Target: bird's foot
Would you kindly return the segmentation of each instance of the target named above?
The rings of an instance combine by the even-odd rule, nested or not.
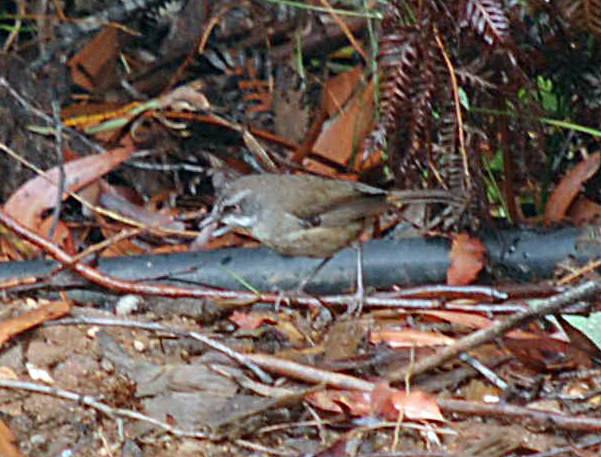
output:
[[[363,286],[362,282],[358,282],[356,291],[353,297],[351,297],[348,303],[347,308],[345,312],[342,316],[345,318],[352,317],[358,317],[361,315],[365,302],[365,290]]]

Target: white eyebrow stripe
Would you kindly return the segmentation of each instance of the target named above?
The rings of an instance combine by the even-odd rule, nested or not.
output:
[[[249,196],[251,194],[251,190],[250,189],[246,189],[244,190],[236,193],[229,198],[228,199],[224,199],[223,204],[225,205],[229,205],[238,203],[242,200]]]

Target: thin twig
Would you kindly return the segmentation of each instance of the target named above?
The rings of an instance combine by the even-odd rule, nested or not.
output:
[[[53,118],[41,110],[36,108],[22,95],[15,89],[12,86],[4,76],[0,76],[0,86],[4,87],[13,98],[28,112],[44,120],[47,124],[52,125],[53,123]],[[83,142],[97,152],[106,152],[106,149],[91,140],[80,132],[75,129],[63,126],[63,130],[78,137]]]
[[[206,439],[211,437],[208,433],[199,431],[187,431],[179,428],[173,427],[166,423],[155,419],[151,417],[131,410],[120,408],[114,408],[104,403],[97,401],[92,396],[81,394],[51,386],[36,383],[21,381],[0,379],[0,388],[17,390],[21,390],[53,396],[65,399],[91,407],[111,417],[123,417],[149,423],[170,433],[177,436],[189,437]]]
[[[55,93],[51,103],[53,120],[54,122],[55,149],[58,161],[58,183],[57,188],[56,203],[53,210],[52,222],[47,234],[48,238],[53,239],[54,235],[59,222],[62,205],[63,194],[65,189],[65,184],[66,178],[63,145],[63,130],[64,126],[60,116],[60,106],[57,93]]]
[[[491,404],[479,402],[439,397],[436,401],[444,413],[460,413],[460,414],[493,416],[506,418],[518,418],[529,421],[534,424],[567,430],[596,432],[601,432],[601,419],[596,417],[577,416],[545,411],[502,403]],[[336,388],[350,390],[359,390],[369,392],[374,389],[375,384],[353,376],[332,372],[319,368],[264,354],[249,354],[248,357],[256,363],[266,369],[293,378],[319,384],[326,384]],[[573,294],[589,294],[601,291],[601,282],[584,284],[585,288],[579,290]]]
[[[503,320],[498,320],[489,327],[474,332],[453,344],[442,349],[433,355],[417,362],[411,368],[405,367],[387,378],[391,381],[397,381],[404,380],[407,375],[414,376],[433,369],[465,352],[492,341],[508,332],[533,320],[558,312],[574,302],[588,298],[601,291],[601,280],[588,281],[559,294],[543,299],[529,300],[531,308],[512,315]]]

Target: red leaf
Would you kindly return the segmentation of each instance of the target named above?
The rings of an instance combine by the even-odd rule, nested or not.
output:
[[[545,207],[544,222],[548,224],[562,220],[565,216],[568,209],[576,196],[580,193],[582,185],[597,172],[601,164],[601,152],[596,152],[583,160],[564,175],[547,202]]]
[[[254,330],[266,322],[273,324],[277,322],[272,316],[252,312],[248,313],[238,312],[240,311],[235,311],[230,315],[229,319],[233,322],[240,328],[244,330]]]
[[[352,415],[359,416],[379,415],[389,420],[396,420],[400,417],[412,420],[429,420],[444,421],[435,397],[424,391],[414,391],[408,394],[403,391],[389,387],[388,383],[378,383],[371,392],[359,391],[319,391],[308,394],[305,398],[315,406],[324,410],[341,413],[344,409],[339,405],[344,405]]]
[[[484,257],[486,253],[486,248],[481,241],[466,234],[459,234],[453,237],[452,249],[449,256],[452,263],[447,272],[447,283],[451,285],[466,285],[473,282],[484,265]]]
[[[402,391],[398,390],[392,394],[391,400],[396,409],[408,419],[413,420],[428,420],[445,421],[436,401],[435,397],[424,391],[415,390],[408,394]]]
[[[55,205],[57,200],[57,184],[59,180],[59,167],[55,167],[45,172],[43,176],[37,176],[27,182],[11,196],[5,204],[3,209],[10,216],[27,227],[43,235],[39,230],[43,212]],[[65,176],[64,190],[73,192],[77,191],[113,169],[119,164],[131,156],[134,150],[130,147],[125,147],[112,150],[102,154],[93,155],[71,161],[64,166]],[[63,199],[67,196],[66,192]]]
[[[424,391],[415,390],[409,393],[389,387],[387,383],[377,383],[372,393],[372,412],[383,416],[389,420],[398,420],[399,417],[414,420],[428,420],[445,421],[436,401],[435,397]]]

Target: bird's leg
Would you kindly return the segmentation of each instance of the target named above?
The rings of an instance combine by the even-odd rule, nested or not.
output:
[[[344,315],[347,316],[358,316],[362,311],[365,299],[365,292],[363,270],[363,257],[362,242],[358,240],[353,244],[357,252],[356,279],[356,290],[355,295],[351,300]]]
[[[326,264],[331,260],[332,256],[328,256],[320,261],[302,280],[296,290],[297,293],[303,293],[305,288],[308,284]]]
[[[361,241],[357,241],[352,244],[357,253],[356,274],[356,289],[355,296],[352,297],[344,314],[345,317],[352,316],[358,316],[362,311],[365,299],[365,292],[363,270],[363,253]],[[304,292],[304,289],[323,267],[331,260],[332,255],[321,260],[304,278],[296,289],[295,293],[300,294]]]

